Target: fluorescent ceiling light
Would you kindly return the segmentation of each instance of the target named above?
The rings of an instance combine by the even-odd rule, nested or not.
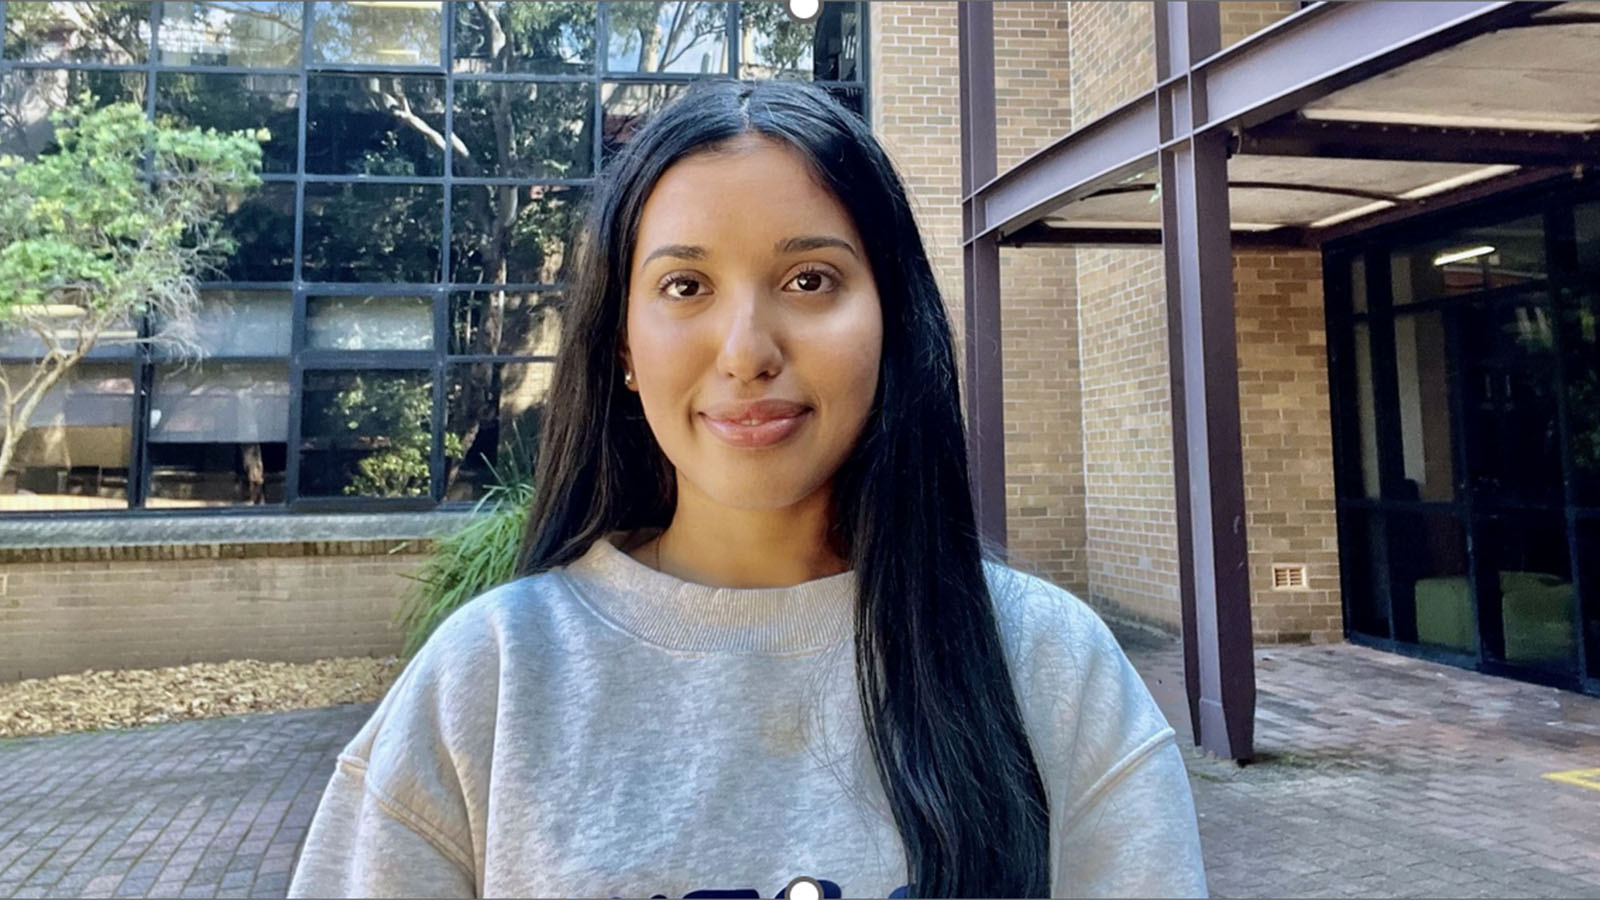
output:
[[[1307,227],[1314,228],[1326,227],[1391,208],[1397,205],[1393,202],[1385,200],[1378,200],[1338,213],[1333,214],[1310,223]]]
[[[1161,227],[1159,222],[1137,221],[1133,222],[1049,217],[1044,220],[1046,224],[1057,228],[1080,229],[1149,230],[1156,231]],[[1243,222],[1235,221],[1230,224],[1233,231],[1260,232],[1275,230],[1286,226],[1277,223]]]
[[[1433,260],[1433,265],[1437,267],[1483,256],[1494,253],[1496,248],[1490,245],[1477,246],[1438,254]]]
[[[1586,133],[1600,129],[1600,123],[1556,119],[1520,118],[1439,114],[1411,111],[1392,111],[1349,109],[1324,109],[1308,108],[1301,111],[1303,117],[1311,120],[1453,128],[1482,128],[1508,130],[1546,131],[1568,133]]]
[[[1431,196],[1518,170],[1518,165],[1494,165],[1481,168],[1407,191],[1399,195],[1403,199],[1418,199]]]

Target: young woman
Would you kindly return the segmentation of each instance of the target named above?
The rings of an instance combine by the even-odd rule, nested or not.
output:
[[[801,877],[824,896],[1194,896],[1206,891],[1190,789],[1173,733],[1103,623],[1061,589],[983,559],[970,502],[953,346],[945,311],[902,185],[865,123],[808,85],[727,83],[697,88],[642,129],[601,180],[578,250],[544,432],[521,578],[468,604],[435,633],[342,756],[308,835],[290,895],[781,897]]]

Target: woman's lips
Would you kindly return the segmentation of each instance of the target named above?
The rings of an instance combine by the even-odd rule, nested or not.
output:
[[[793,415],[763,419],[753,424],[743,424],[737,421],[713,418],[704,413],[698,414],[701,420],[712,434],[731,446],[743,449],[763,448],[773,446],[789,438],[800,428],[812,411],[807,409]]]

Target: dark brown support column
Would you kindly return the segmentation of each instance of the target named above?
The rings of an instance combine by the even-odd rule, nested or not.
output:
[[[1227,169],[1227,134],[1219,130],[1195,136],[1193,124],[1206,121],[1205,89],[1193,65],[1221,49],[1218,4],[1211,2],[1155,3],[1162,221],[1172,392],[1175,471],[1186,678],[1195,739],[1203,749],[1219,756],[1247,761],[1252,756],[1255,690],[1245,518]]]
[[[967,438],[973,497],[980,536],[996,550],[1006,545],[1005,471],[999,253],[998,234],[992,233],[974,238],[983,219],[976,199],[963,201],[963,257]],[[963,196],[968,198],[995,177],[997,149],[995,103],[993,12],[990,3],[962,0],[958,20]]]

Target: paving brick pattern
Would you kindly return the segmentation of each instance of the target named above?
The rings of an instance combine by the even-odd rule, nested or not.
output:
[[[1475,674],[1346,645],[1270,649],[1258,653],[1260,762],[1243,768],[1187,750],[1213,895],[1224,897],[1600,897],[1600,792],[1545,779],[1547,772],[1600,768],[1600,700]],[[372,710],[370,704],[306,712],[186,723],[138,730],[0,742],[0,897],[280,897],[335,755]],[[1124,644],[1176,726],[1187,728],[1176,642],[1124,632]]]

